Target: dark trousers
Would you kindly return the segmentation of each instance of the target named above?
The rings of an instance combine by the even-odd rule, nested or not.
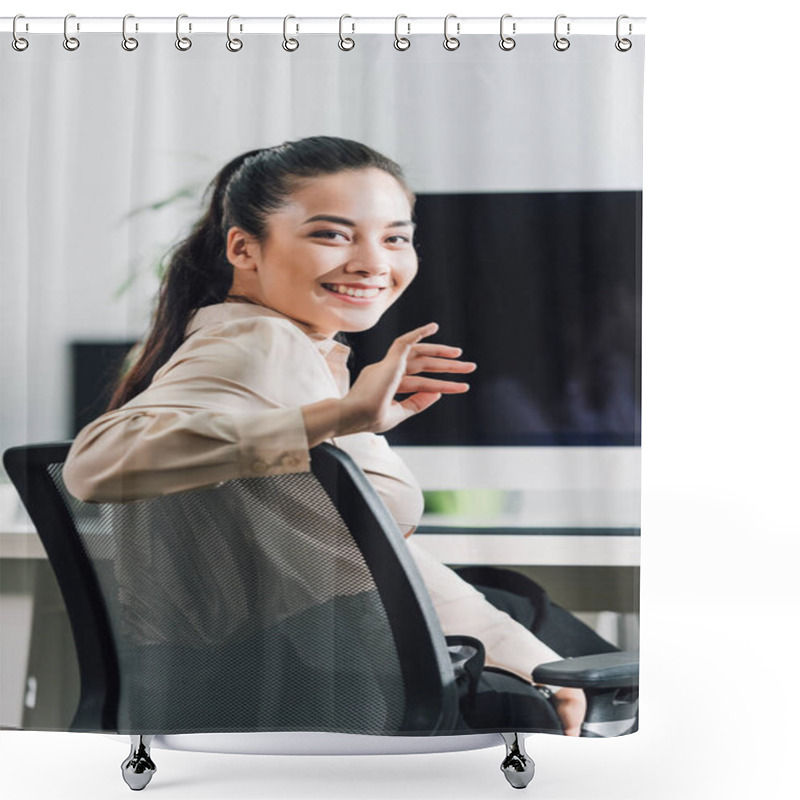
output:
[[[588,626],[560,606],[552,602],[546,592],[540,585],[523,575],[512,570],[485,566],[455,568],[455,572],[482,593],[492,605],[505,612],[533,633],[537,638],[564,658],[601,653],[615,652],[619,649],[601,637]]]

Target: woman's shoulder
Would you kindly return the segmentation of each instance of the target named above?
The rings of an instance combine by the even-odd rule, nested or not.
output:
[[[289,320],[281,317],[242,313],[237,314],[235,305],[231,310],[206,307],[199,310],[193,317],[186,329],[186,338],[179,349],[191,350],[202,347],[206,348],[215,346],[224,349],[268,352],[280,348],[298,352],[305,352],[313,355],[314,349],[307,336]]]
[[[314,364],[317,358],[313,344],[291,321],[277,317],[232,315],[222,317],[205,314],[199,320],[195,319],[188,325],[185,339],[153,377],[155,383],[170,373],[205,374],[238,380],[244,375],[278,369],[285,371],[288,364],[296,367]]]

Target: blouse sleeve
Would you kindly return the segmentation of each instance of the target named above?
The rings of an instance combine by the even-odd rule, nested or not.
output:
[[[207,486],[235,478],[308,471],[311,467],[308,440],[300,403],[288,406],[270,396],[270,381],[286,381],[285,359],[307,356],[286,331],[263,323],[263,318],[238,320],[202,329],[187,339],[155,376],[149,387],[120,408],[107,412],[83,428],[74,440],[67,457],[63,474],[66,487],[78,499],[90,502],[122,502]],[[277,393],[286,396],[286,386],[277,386]],[[283,363],[283,370],[270,369],[271,364]]]

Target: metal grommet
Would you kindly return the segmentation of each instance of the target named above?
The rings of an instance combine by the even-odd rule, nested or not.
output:
[[[343,14],[339,20],[339,40],[338,45],[341,50],[348,51],[353,49],[355,45],[355,42],[353,38],[343,36],[343,20],[346,18],[353,18],[348,14]],[[352,32],[355,32],[355,24],[352,23]]]
[[[616,37],[615,48],[621,52],[626,52],[631,49],[632,43],[630,39],[620,37],[620,23],[622,19],[628,19],[628,15],[621,15],[617,18],[616,25]],[[628,22],[628,34],[632,34],[632,25]]]
[[[123,17],[122,28],[122,41],[121,46],[127,51],[133,51],[137,49],[139,44],[138,40],[135,38],[127,35],[127,20],[135,17],[131,14],[128,14]],[[138,23],[136,26],[136,30],[138,30]]]
[[[554,26],[554,33],[555,39],[553,47],[560,52],[566,51],[570,46],[570,41],[565,37],[559,36],[558,27],[559,20],[568,18],[564,14],[560,14],[555,17]],[[570,24],[568,21],[566,28],[567,36],[570,32]]]
[[[232,38],[231,31],[231,23],[233,19],[239,19],[238,15],[232,15],[228,17],[227,26],[227,38],[226,47],[231,52],[237,52],[242,49],[243,43],[239,38]],[[240,31],[243,29],[240,25]]]
[[[500,40],[499,45],[502,50],[507,51],[511,50],[516,46],[516,41],[510,36],[506,36],[504,33],[504,20],[513,16],[510,14],[503,14],[500,20]],[[512,33],[516,35],[516,25],[514,21],[512,24]]]
[[[408,17],[404,14],[396,15],[395,22],[395,38],[394,45],[395,49],[402,51],[407,50],[411,45],[410,39],[399,36],[399,19]],[[410,36],[410,23],[407,23],[408,33]]]
[[[452,51],[456,50],[460,45],[460,40],[456,37],[460,32],[460,22],[457,22],[456,29],[456,36],[448,36],[448,22],[450,18],[457,18],[457,14],[449,14],[445,17],[444,24],[444,37],[443,45],[447,50]]]
[[[70,18],[75,18],[76,14],[66,14],[64,21],[64,37],[63,46],[66,50],[71,51],[77,50],[80,45],[80,41],[75,37],[69,36],[68,29],[68,22]],[[79,25],[77,25],[77,30],[79,30]]]
[[[282,43],[283,49],[290,52],[297,50],[299,46],[299,41],[294,38],[287,38],[287,23],[289,19],[297,19],[292,15],[288,15],[284,17],[283,34],[284,41]],[[296,30],[299,31],[299,25],[296,25]]]
[[[179,14],[176,19],[176,40],[175,44],[176,48],[182,51],[186,51],[192,47],[192,40],[189,38],[181,35],[180,28],[180,23],[181,19],[188,18],[188,14]],[[191,31],[191,22],[189,25],[189,31]]]
[[[18,14],[13,18],[12,29],[12,36],[13,34],[12,45],[13,49],[19,52],[26,50],[29,45],[28,40],[20,36],[17,32],[17,20],[24,18],[24,15]],[[26,28],[27,30],[27,23]]]

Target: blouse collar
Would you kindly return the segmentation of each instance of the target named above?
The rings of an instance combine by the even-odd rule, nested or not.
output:
[[[301,330],[311,341],[324,358],[346,364],[351,348],[321,333],[311,332],[310,327],[305,324],[271,308],[253,303],[237,302],[222,302],[203,307],[195,311],[185,329],[185,335],[188,336],[197,330],[208,325],[234,319],[239,319],[254,316],[269,316],[281,318],[288,320]]]

